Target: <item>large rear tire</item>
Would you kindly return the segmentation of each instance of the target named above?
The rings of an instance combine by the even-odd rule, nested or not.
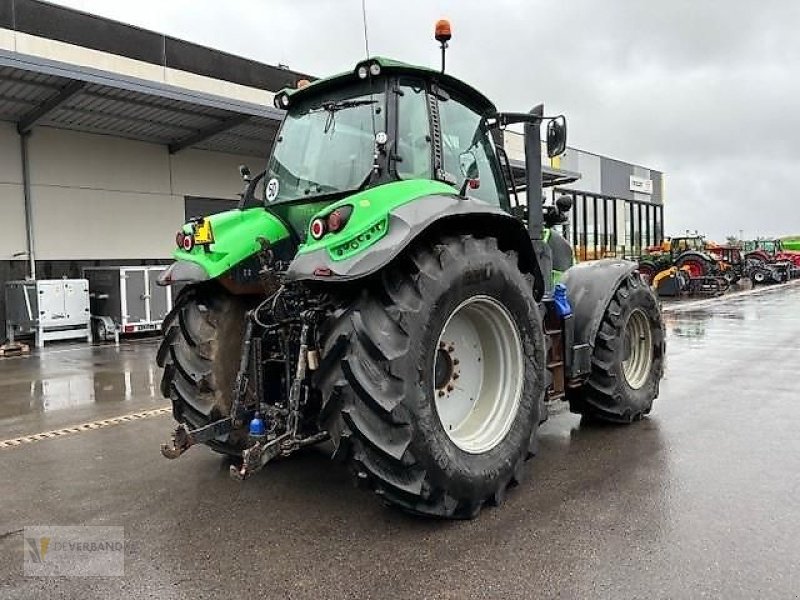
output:
[[[544,390],[544,338],[541,319],[529,279],[519,271],[516,255],[499,250],[495,238],[478,239],[468,236],[417,247],[392,265],[336,315],[323,338],[323,360],[315,380],[323,395],[322,426],[330,433],[336,449],[335,455],[349,463],[358,480],[390,503],[413,513],[446,518],[474,518],[485,503],[500,503],[507,488],[521,480],[524,461],[533,455]]]
[[[157,364],[164,369],[161,382],[161,394],[171,400],[175,420],[193,429],[205,426],[228,415],[230,411],[234,383],[238,370],[245,319],[245,303],[216,284],[202,284],[185,288],[178,295],[172,310],[165,319],[163,325],[163,338],[157,354]],[[234,432],[207,444],[217,452],[239,456],[246,440],[243,432]]]
[[[638,271],[640,275],[644,282],[648,285],[652,285],[653,280],[659,271],[659,270],[655,262],[647,260],[643,260],[639,262]]]
[[[604,314],[594,345],[590,378],[581,388],[567,391],[571,411],[598,420],[618,423],[630,423],[649,413],[654,400],[658,395],[660,381],[663,374],[665,346],[663,325],[656,297],[637,275],[631,274],[620,283]]]
[[[706,260],[705,258],[695,254],[690,254],[682,256],[677,260],[675,266],[679,269],[688,271],[692,278],[698,278],[710,275],[713,267],[713,264]]]

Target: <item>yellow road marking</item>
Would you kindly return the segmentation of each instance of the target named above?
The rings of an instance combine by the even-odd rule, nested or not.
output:
[[[0,449],[10,448],[43,440],[70,435],[134,421],[171,413],[171,407],[163,407],[161,408],[118,416],[54,430],[4,440],[0,441]]]

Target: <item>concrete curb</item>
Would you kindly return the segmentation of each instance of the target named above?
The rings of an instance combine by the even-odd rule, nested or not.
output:
[[[800,285],[800,279],[795,279],[783,284],[774,284],[735,292],[716,297],[693,300],[662,305],[661,309],[662,313],[676,313],[711,305],[719,304],[731,299],[749,296],[765,295],[794,286]]]

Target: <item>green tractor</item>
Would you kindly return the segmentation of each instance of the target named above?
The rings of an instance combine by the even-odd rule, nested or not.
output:
[[[715,276],[719,270],[718,260],[708,251],[708,245],[704,237],[699,235],[666,238],[662,244],[648,248],[645,254],[639,257],[639,270],[642,277],[648,282],[652,282],[657,274],[672,267],[686,270],[690,278],[699,278]]]
[[[604,260],[574,266],[570,244],[555,230],[571,206],[563,197],[552,207],[542,201],[540,125],[547,123],[547,153],[554,157],[565,150],[567,125],[562,117],[545,117],[541,104],[528,113],[502,113],[480,92],[446,73],[374,57],[360,63],[351,71],[277,94],[275,102],[287,112],[264,172],[252,179],[245,168],[246,189],[238,209],[189,222],[177,233],[175,259],[160,283],[184,286],[165,322],[157,362],[163,368],[162,393],[171,400],[178,426],[162,454],[174,459],[198,442],[233,457],[231,477],[245,479],[275,458],[330,439],[334,457],[349,465],[357,481],[392,505],[417,514],[448,518],[473,518],[486,503],[497,504],[523,476],[525,462],[536,452],[537,428],[547,419],[549,403],[567,400],[572,411],[591,419],[629,424],[650,412],[663,372],[665,344],[659,304],[630,261]],[[513,123],[524,124],[527,204],[520,202],[505,153],[496,146],[493,133]]]

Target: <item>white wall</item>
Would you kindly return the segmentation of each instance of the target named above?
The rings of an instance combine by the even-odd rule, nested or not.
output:
[[[184,196],[193,196],[237,199],[243,185],[238,168],[242,164],[247,164],[254,174],[260,172],[266,164],[266,155],[258,158],[251,158],[201,150],[187,149],[170,156],[173,194]]]
[[[9,260],[14,253],[26,251],[26,241],[23,192],[22,183],[22,173],[19,138],[14,125],[10,123],[0,122],[0,260]],[[18,260],[27,260],[24,255]]]
[[[100,135],[40,127],[33,131],[29,144],[32,209],[36,258],[40,260],[73,259],[168,259],[174,247],[174,235],[184,220],[184,195],[235,198],[242,187],[236,166],[246,161],[256,166],[258,159],[190,149],[171,156],[165,146]],[[0,254],[15,244],[14,252],[25,249],[24,213],[21,189],[21,168],[0,160],[0,232],[9,229],[9,237],[0,236]],[[15,129],[0,123],[0,148],[3,156],[19,157],[19,141]],[[2,182],[13,176],[15,189],[19,187],[16,212],[6,209],[15,202],[5,199]],[[6,145],[14,151],[6,153]]]

